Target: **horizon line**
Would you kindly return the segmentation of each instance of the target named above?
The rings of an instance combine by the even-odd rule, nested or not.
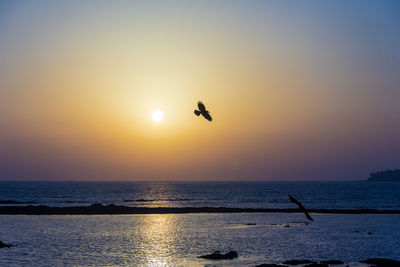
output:
[[[121,183],[241,183],[245,182],[252,183],[275,182],[360,182],[367,181],[367,179],[361,180],[362,179],[348,180],[343,180],[345,179],[339,180],[211,180],[201,181],[179,180],[155,180],[147,181],[139,180],[135,181],[119,180],[112,181],[106,180],[4,180],[0,179],[0,182],[51,182],[49,183],[56,182],[71,183],[75,182],[100,183],[98,182],[109,183],[114,183],[112,182]]]

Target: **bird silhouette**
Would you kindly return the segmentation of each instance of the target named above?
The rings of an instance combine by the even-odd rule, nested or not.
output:
[[[201,115],[206,119],[209,121],[212,121],[212,117],[210,115],[208,109],[207,111],[204,105],[200,100],[198,103],[198,109],[200,110],[194,110],[194,112],[197,116]]]
[[[303,205],[292,196],[289,193],[288,195],[289,197],[291,202],[297,204],[299,208],[303,213],[304,211],[304,213],[307,218],[308,219],[312,221],[314,221],[312,217],[310,216],[308,212]]]

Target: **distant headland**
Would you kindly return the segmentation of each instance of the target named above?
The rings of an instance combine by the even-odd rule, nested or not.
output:
[[[393,170],[388,170],[375,172],[371,173],[367,181],[386,181],[391,182],[395,181],[400,182],[400,169],[397,169]]]

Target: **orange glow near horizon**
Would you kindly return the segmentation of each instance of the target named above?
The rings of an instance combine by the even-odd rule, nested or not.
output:
[[[387,17],[371,20],[375,13],[342,18],[350,24],[365,27],[356,40],[352,31],[325,14],[342,17],[341,6],[329,11],[319,5],[306,16],[299,16],[295,5],[280,4],[271,9],[267,3],[255,2],[248,5],[237,3],[186,3],[178,6],[165,3],[129,3],[118,5],[103,4],[96,6],[85,3],[63,3],[44,5],[24,3],[14,4],[0,31],[5,38],[0,47],[1,64],[0,73],[0,157],[3,161],[0,171],[0,179],[87,180],[188,180],[192,181],[215,180],[245,180],[318,179],[327,173],[330,179],[356,177],[375,169],[395,168],[398,161],[399,131],[392,122],[400,112],[397,104],[398,90],[397,65],[388,59],[400,54],[397,47],[373,47],[368,29],[379,27],[394,33],[374,38],[390,45],[398,32]],[[214,117],[211,123],[192,114],[200,99]],[[154,123],[150,116],[156,107],[166,115],[161,123]],[[380,21],[373,27],[366,26],[370,21]],[[381,140],[390,140],[390,145],[381,145]],[[378,154],[382,162],[372,160]],[[390,133],[380,130],[391,128]]]

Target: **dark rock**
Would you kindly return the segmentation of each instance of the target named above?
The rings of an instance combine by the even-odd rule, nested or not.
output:
[[[360,261],[361,263],[372,264],[376,265],[378,267],[400,267],[400,261],[393,260],[389,259],[379,258],[372,258],[366,260]]]
[[[254,223],[247,223],[244,225],[250,225],[248,226],[253,225],[257,225]]]
[[[293,265],[297,265],[302,264],[313,263],[309,260],[291,260],[283,262],[283,264]]]
[[[103,208],[104,206],[102,204],[98,203],[94,203],[89,206],[91,208]]]
[[[372,232],[368,232],[368,235],[372,235]]]
[[[14,205],[6,206],[0,205],[0,214],[17,215],[84,215],[107,214],[175,214],[198,213],[250,213],[261,212],[266,213],[287,212],[289,213],[298,212],[298,209],[277,209],[245,208],[210,207],[133,207],[118,205],[105,205],[97,203],[88,206],[55,207],[51,207],[44,205],[35,205],[18,206]],[[385,210],[363,209],[356,209],[352,210],[344,209],[339,210],[335,209],[316,209],[308,211],[317,213],[338,214],[400,214],[400,210]],[[284,226],[283,224],[279,224],[280,226]]]
[[[310,263],[312,264],[308,264],[303,267],[329,267],[329,265],[324,263]]]
[[[329,260],[325,261],[321,261],[320,263],[325,264],[333,264],[331,265],[340,264],[344,264],[344,262],[340,260]]]
[[[222,254],[218,251],[215,252],[211,254],[201,256],[197,257],[200,258],[216,260],[233,259],[238,257],[238,255],[236,251],[231,251],[225,254]]]
[[[273,264],[261,264],[259,265],[255,266],[257,267],[288,267],[287,265]]]
[[[14,246],[15,245],[7,244],[6,244],[1,241],[0,242],[0,248],[7,248],[5,247],[9,248]]]

